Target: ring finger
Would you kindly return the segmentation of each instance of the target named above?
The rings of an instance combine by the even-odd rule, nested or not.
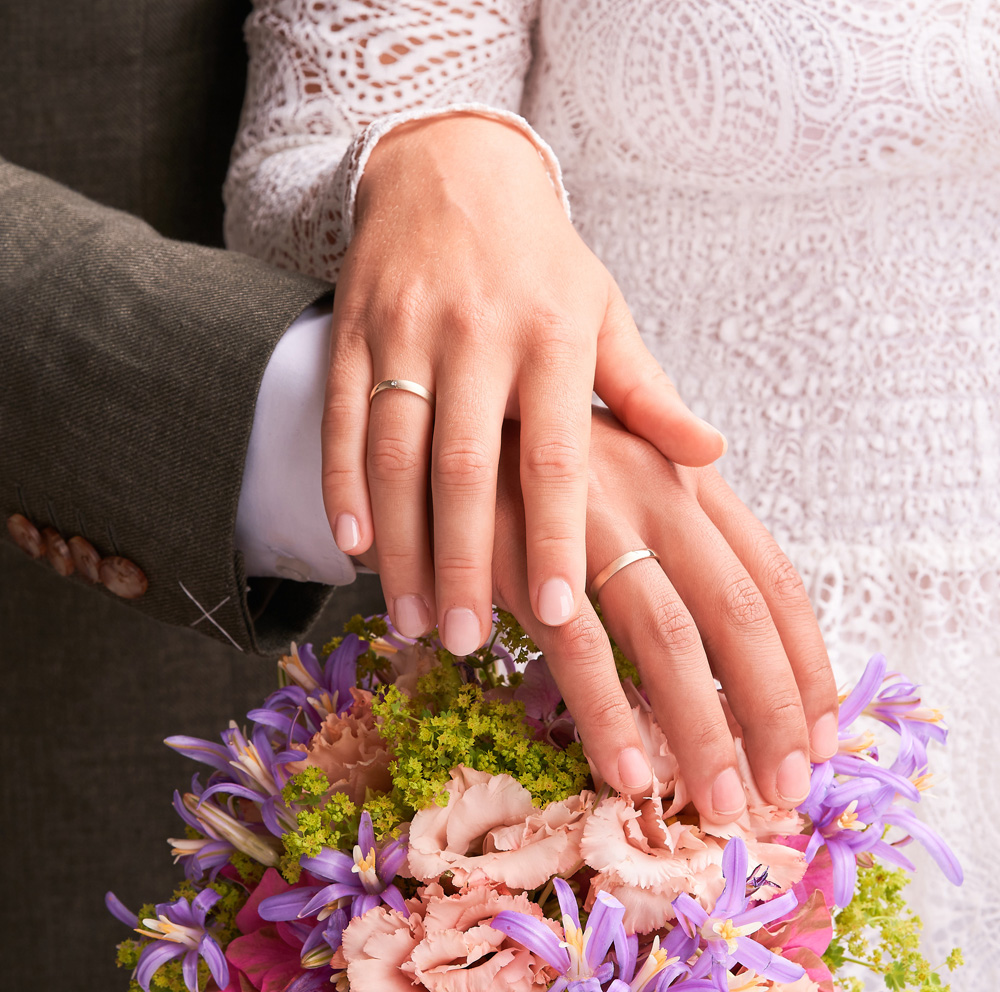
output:
[[[371,396],[367,454],[367,472],[382,586],[391,621],[404,636],[415,637],[427,633],[433,626],[436,613],[427,506],[428,469],[434,411],[430,401],[404,388],[385,388]],[[375,363],[375,382],[417,382],[433,395],[434,383],[430,368],[412,369],[412,358],[393,356]]]
[[[746,799],[737,770],[733,741],[696,624],[656,559],[649,558],[632,562],[608,578],[599,590],[598,597],[608,630],[637,667],[659,723],[678,762],[685,785],[699,810],[710,820],[727,822],[742,813]],[[638,550],[646,544],[636,533],[626,536],[588,521],[588,533],[614,537],[614,543],[590,541],[592,572],[624,550]],[[655,773],[657,755],[650,755]]]

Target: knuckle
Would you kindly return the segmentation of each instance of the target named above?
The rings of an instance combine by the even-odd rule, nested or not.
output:
[[[668,655],[676,655],[689,656],[698,651],[701,641],[699,632],[691,616],[681,602],[674,600],[662,603],[653,608],[649,616],[650,633],[658,650]]]
[[[494,461],[488,448],[480,439],[471,436],[445,441],[435,449],[433,467],[434,484],[436,488],[453,489],[460,489],[466,492],[473,488],[479,491],[484,490],[491,485],[495,477]]]
[[[787,557],[775,546],[768,551],[763,562],[763,572],[766,584],[777,604],[786,607],[799,607],[808,606],[808,596],[802,579],[798,572]]]
[[[459,550],[455,550],[444,552],[437,550],[435,557],[435,570],[439,577],[455,582],[462,583],[467,590],[473,580],[477,580],[487,571],[486,566],[482,559],[470,553]]]
[[[383,576],[417,576],[423,573],[424,560],[422,554],[415,548],[394,546],[387,549],[379,549],[379,565]]]
[[[768,714],[767,723],[772,726],[776,724],[786,726],[797,724],[804,726],[804,713],[800,697],[794,691],[773,689],[761,699],[761,712]]]
[[[721,606],[724,618],[733,626],[741,629],[758,630],[770,624],[770,613],[763,597],[748,575],[742,574],[727,583],[722,591]]]
[[[322,429],[327,436],[336,441],[345,441],[356,432],[358,425],[356,421],[358,406],[349,395],[337,392],[328,397],[324,406],[322,421]]]
[[[352,466],[340,463],[333,463],[323,468],[321,475],[321,484],[324,491],[342,493],[347,490],[355,488],[359,482],[358,475]]]
[[[402,438],[386,435],[373,440],[369,453],[369,474],[373,481],[382,483],[397,480],[402,475],[409,475],[415,472],[420,465],[420,459],[413,445]]]
[[[685,745],[690,754],[699,755],[703,761],[705,756],[712,754],[718,754],[730,751],[732,747],[732,739],[727,727],[724,723],[715,720],[705,719],[693,723],[684,729],[683,734]],[[668,742],[673,735],[667,731]]]
[[[592,697],[584,700],[583,708],[587,715],[587,736],[604,740],[611,738],[627,738],[634,733],[634,723],[631,712],[620,690],[616,690],[613,697],[610,692],[595,693]]]
[[[545,481],[571,481],[586,477],[586,456],[584,450],[574,439],[566,437],[551,439],[537,443],[527,448],[524,455],[526,472],[531,476]]]
[[[606,660],[603,656],[605,652],[610,656],[610,645],[603,627],[596,615],[581,613],[558,629],[563,652],[595,665],[603,665]]]

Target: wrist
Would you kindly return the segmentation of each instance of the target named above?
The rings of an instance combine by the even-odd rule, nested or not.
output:
[[[459,187],[486,197],[504,187],[517,189],[519,198],[537,197],[559,204],[559,192],[554,189],[548,166],[526,130],[506,121],[473,112],[457,111],[449,114],[404,122],[381,137],[368,158],[357,191],[355,218],[359,224],[367,213],[401,203],[435,202],[442,191],[450,201],[451,191]]]

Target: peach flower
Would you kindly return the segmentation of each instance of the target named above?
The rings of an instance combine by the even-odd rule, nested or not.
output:
[[[586,902],[589,909],[599,891],[605,891],[619,899],[626,909],[623,923],[629,932],[649,933],[676,917],[671,902],[684,891],[710,910],[725,886],[721,866],[725,841],[731,836],[741,836],[747,845],[750,864],[766,866],[769,884],[758,889],[760,899],[771,899],[799,881],[807,868],[802,854],[778,844],[761,843],[734,823],[726,826],[724,839],[697,825],[666,816],[661,798],[654,796],[636,804],[623,797],[603,801],[586,820],[580,850],[587,865],[596,871]]]
[[[307,755],[300,761],[290,763],[286,766],[294,775],[311,766],[320,768],[331,782],[331,790],[346,793],[353,802],[359,805],[363,804],[368,788],[387,791],[393,787],[388,768],[390,757],[387,747],[377,729],[371,707],[371,692],[351,687],[353,703],[341,716],[331,712],[306,747],[294,744],[293,748],[305,751]]]
[[[541,992],[557,976],[544,961],[488,924],[503,909],[529,914],[546,923],[561,940],[563,930],[543,917],[540,908],[523,896],[489,886],[474,886],[447,897],[437,883],[420,888],[417,899],[408,900],[409,919],[383,906],[354,919],[344,932],[342,948],[351,988],[384,992],[412,992],[423,988],[435,992],[490,992],[501,987],[506,992]]]
[[[432,806],[417,812],[411,823],[409,838],[409,866],[415,877],[427,881],[438,878],[443,872],[451,872],[456,886],[486,880],[522,889],[534,888],[547,882],[552,875],[569,871],[581,860],[580,846],[585,820],[592,806],[593,794],[588,791],[548,805],[543,812],[534,807],[530,793],[509,775],[494,775],[460,766],[452,771],[452,780],[446,787],[449,802],[446,807]]]
[[[398,648],[395,643],[380,640],[373,643],[372,647],[375,652],[388,660],[393,672],[393,684],[408,696],[413,696],[416,691],[417,680],[437,666],[439,661],[435,650],[421,643],[417,642]]]

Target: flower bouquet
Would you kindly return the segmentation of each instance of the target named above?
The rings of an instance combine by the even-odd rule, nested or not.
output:
[[[861,980],[846,973],[864,965],[883,975],[888,988],[947,988],[918,950],[919,923],[901,897],[908,842],[922,843],[952,882],[961,883],[961,869],[945,843],[908,808],[929,784],[927,745],[946,738],[939,713],[924,706],[916,687],[875,656],[840,706],[840,753],[813,768],[810,794],[795,812],[767,805],[755,785],[740,738],[736,742],[748,808],[734,823],[708,823],[690,803],[673,755],[630,663],[615,649],[616,663],[655,773],[650,796],[633,799],[616,794],[595,777],[546,663],[511,616],[499,613],[491,643],[468,658],[453,658],[434,638],[404,639],[382,617],[353,619],[346,632],[317,651],[296,645],[279,663],[281,687],[247,715],[250,730],[231,723],[218,742],[174,736],[165,743],[213,770],[173,800],[187,835],[169,841],[187,876],[169,901],[131,912],[110,892],[105,899],[111,912],[139,935],[118,945],[118,963],[132,970],[132,988],[156,992],[314,992],[331,987],[356,992],[485,992],[498,987],[517,992],[695,992],[860,990]],[[868,725],[896,732],[891,762]]]

